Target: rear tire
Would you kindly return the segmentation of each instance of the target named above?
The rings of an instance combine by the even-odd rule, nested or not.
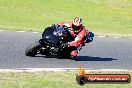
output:
[[[36,42],[27,47],[25,51],[25,55],[28,56],[32,56],[32,57],[36,55],[37,55],[37,51],[40,47],[41,49],[41,43],[40,45],[39,41]]]

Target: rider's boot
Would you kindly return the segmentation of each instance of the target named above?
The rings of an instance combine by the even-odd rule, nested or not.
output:
[[[78,53],[77,50],[73,50],[75,51],[71,51],[70,55],[71,53],[71,57],[76,57]]]

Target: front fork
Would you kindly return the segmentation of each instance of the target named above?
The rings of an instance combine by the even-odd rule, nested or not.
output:
[[[43,39],[40,39],[39,42],[42,46],[39,50],[39,52],[37,53],[44,55],[48,54],[47,53],[47,48],[46,44]]]
[[[39,42],[41,45],[45,45],[45,43],[43,39],[40,39]]]

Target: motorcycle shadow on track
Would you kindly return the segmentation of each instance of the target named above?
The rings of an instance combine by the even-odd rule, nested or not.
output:
[[[86,56],[79,56],[74,59],[72,60],[79,61],[111,61],[116,60],[118,59],[108,58],[104,58],[98,57]]]
[[[40,55],[42,56],[34,56],[37,57],[41,57],[50,59],[50,58],[63,59],[61,60],[65,59],[79,61],[111,61],[116,60],[118,59],[108,58],[103,58],[99,57],[85,56],[79,56],[72,58],[59,58],[56,56],[46,57],[48,56],[44,56]]]

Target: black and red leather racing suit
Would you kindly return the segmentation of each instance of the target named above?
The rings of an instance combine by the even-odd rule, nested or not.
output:
[[[65,25],[66,26],[72,29],[71,30],[70,32],[71,34],[72,35],[76,38],[74,40],[68,43],[70,47],[71,46],[75,46],[77,50],[77,53],[81,50],[82,46],[85,46],[85,38],[87,34],[87,31],[83,25],[79,30],[78,33],[75,33],[72,27],[72,23],[71,23],[61,22],[63,23],[59,23],[58,25],[63,26]],[[76,55],[75,54],[75,56],[76,56]]]

